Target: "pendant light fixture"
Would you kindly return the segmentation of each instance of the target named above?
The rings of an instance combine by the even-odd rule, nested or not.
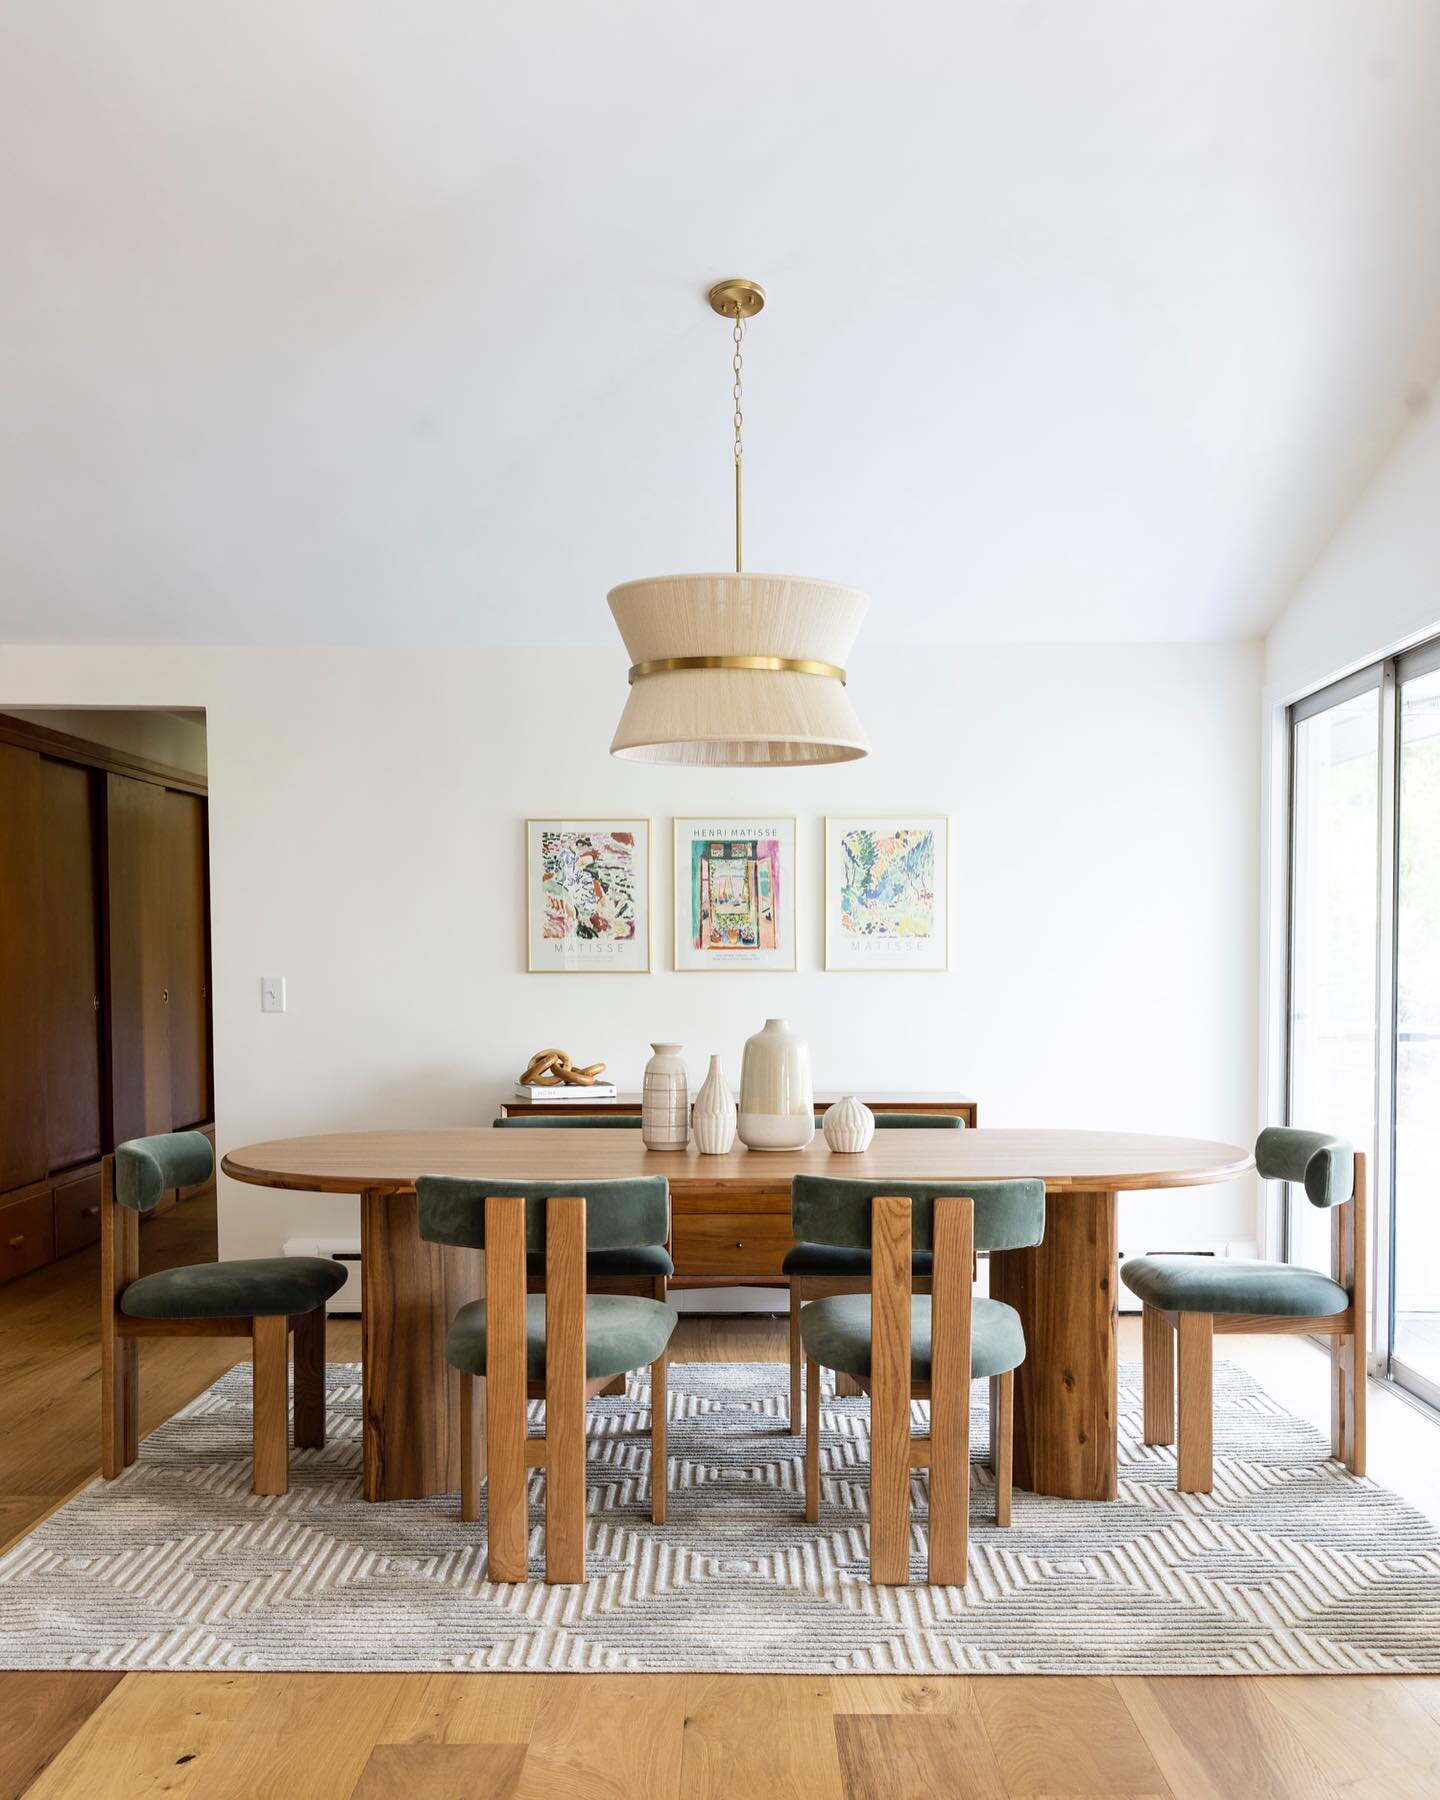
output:
[[[629,696],[612,743],[612,755],[632,761],[718,766],[778,766],[841,762],[865,756],[870,747],[845,690],[846,662],[869,600],[860,590],[825,580],[747,572],[742,560],[742,378],[745,325],[765,304],[764,290],[754,281],[733,278],[715,285],[707,296],[712,310],[733,321],[735,572],[658,577],[628,582],[609,591],[608,602],[631,659]]]

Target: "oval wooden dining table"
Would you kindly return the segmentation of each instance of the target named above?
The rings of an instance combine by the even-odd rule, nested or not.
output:
[[[724,1155],[647,1151],[638,1131],[543,1129],[505,1132],[470,1127],[349,1132],[253,1144],[227,1153],[221,1167],[234,1180],[264,1187],[360,1196],[361,1217],[364,1494],[371,1500],[406,1499],[453,1491],[459,1483],[459,1380],[443,1359],[443,1337],[456,1308],[481,1294],[482,1255],[428,1244],[418,1235],[415,1181],[424,1173],[532,1181],[666,1176],[676,1216],[720,1197],[734,1212],[788,1214],[790,1181],[802,1172],[859,1178],[881,1191],[913,1182],[1041,1177],[1047,1186],[1047,1230],[1040,1246],[990,1257],[990,1293],[1016,1307],[1023,1321],[1028,1352],[1016,1383],[1014,1480],[1035,1492],[1089,1500],[1113,1499],[1117,1491],[1117,1195],[1128,1190],[1157,1190],[1229,1181],[1253,1169],[1253,1157],[1240,1147],[1194,1139],[1098,1131],[1001,1129],[880,1131],[863,1154],[834,1154],[820,1134],[800,1152],[753,1152],[739,1146]]]

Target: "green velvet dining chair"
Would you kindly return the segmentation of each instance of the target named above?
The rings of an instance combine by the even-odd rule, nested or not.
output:
[[[800,1175],[792,1182],[792,1223],[797,1240],[865,1253],[870,1257],[868,1292],[830,1295],[806,1305],[800,1319],[806,1357],[805,1517],[818,1523],[822,1504],[820,1375],[823,1366],[851,1376],[870,1397],[869,1577],[874,1584],[905,1584],[909,1579],[911,1472],[918,1467],[929,1471],[928,1581],[960,1587],[967,1579],[970,1466],[970,1389],[972,1378],[990,1382],[990,1452],[996,1492],[996,1524],[1010,1524],[1013,1450],[1013,1371],[1026,1357],[1023,1324],[1014,1307],[972,1294],[975,1253],[1032,1247],[1044,1237],[1045,1187],[1041,1179],[900,1184]],[[929,1435],[912,1436],[911,1401],[930,1401]],[[914,1293],[915,1255],[929,1257],[931,1293]]]
[[[650,1368],[651,1518],[665,1522],[667,1491],[667,1348],[677,1317],[669,1305],[642,1295],[586,1293],[587,1253],[664,1244],[669,1230],[669,1189],[664,1177],[531,1182],[423,1175],[417,1182],[419,1234],[429,1242],[485,1250],[485,1294],[457,1311],[445,1338],[444,1356],[461,1374],[461,1517],[478,1518],[480,1480],[487,1480],[488,1573],[491,1581],[522,1582],[528,1575],[528,1468],[545,1468],[545,1579],[551,1583],[580,1582],[585,1576],[585,1402],[634,1369]],[[527,1294],[526,1259],[537,1254],[545,1261],[545,1292]],[[540,1439],[526,1436],[529,1399],[545,1400],[545,1433]]]
[[[138,1458],[138,1351],[143,1339],[204,1336],[251,1338],[253,1363],[252,1487],[255,1494],[284,1495],[288,1486],[290,1431],[288,1401],[290,1340],[294,1342],[294,1441],[297,1448],[321,1448],[325,1441],[325,1372],[326,1302],[345,1284],[346,1269],[328,1258],[279,1256],[174,1267],[142,1276],[139,1271],[139,1220],[173,1190],[208,1182],[214,1173],[214,1150],[204,1133],[192,1131],[151,1136],[126,1142],[102,1162],[101,1235],[101,1327],[102,1473],[113,1479]]]
[[[1213,1340],[1216,1333],[1286,1333],[1327,1337],[1331,1363],[1331,1451],[1354,1476],[1365,1473],[1368,1224],[1365,1157],[1340,1138],[1286,1126],[1262,1130],[1255,1146],[1256,1167],[1262,1178],[1297,1184],[1314,1207],[1331,1211],[1331,1275],[1293,1264],[1187,1255],[1142,1256],[1122,1264],[1121,1279],[1143,1302],[1143,1426],[1146,1445],[1177,1445],[1177,1491],[1203,1493],[1213,1490]]]
[[[790,1433],[799,1436],[803,1430],[803,1349],[800,1322],[801,1307],[810,1301],[837,1294],[861,1293],[867,1290],[870,1271],[867,1251],[802,1242],[794,1244],[782,1260],[781,1273],[787,1277],[789,1295]],[[901,1112],[875,1113],[876,1129],[965,1129],[965,1119],[956,1115]],[[929,1256],[921,1253],[916,1259],[915,1276],[921,1292],[929,1278]],[[853,1393],[859,1391],[842,1377],[839,1391]],[[823,1114],[816,1112],[816,1129],[822,1129]]]

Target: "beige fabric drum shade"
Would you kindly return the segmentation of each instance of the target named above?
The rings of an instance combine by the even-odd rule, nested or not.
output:
[[[754,669],[693,668],[636,675],[610,749],[618,757],[640,761],[728,766],[831,763],[863,757],[871,749],[841,680],[831,675]],[[702,656],[765,656],[846,667],[869,597],[852,587],[820,580],[745,572],[670,576],[627,583],[610,590],[608,601],[633,665]]]

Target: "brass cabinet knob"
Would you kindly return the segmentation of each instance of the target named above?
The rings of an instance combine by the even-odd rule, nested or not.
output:
[[[162,1003],[168,1004],[170,996],[168,988],[162,989]]]
[[[26,1240],[26,1235],[22,1233],[9,1238],[9,1247],[16,1248],[22,1245]]]
[[[100,1209],[98,1205],[94,1205],[81,1208],[81,1217],[98,1216]]]

